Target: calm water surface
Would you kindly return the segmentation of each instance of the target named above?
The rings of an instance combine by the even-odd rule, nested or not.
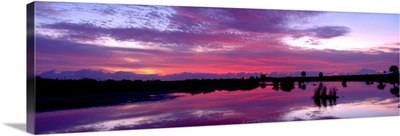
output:
[[[267,86],[264,88],[259,87],[255,89],[246,91],[234,91],[218,90],[213,92],[197,94],[179,93],[166,94],[172,96],[179,96],[172,99],[148,102],[128,103],[119,105],[78,109],[54,111],[50,112],[37,113],[36,118],[37,133],[54,133],[73,132],[96,131],[131,129],[168,127],[232,124],[264,122],[290,121],[364,117],[385,116],[399,116],[399,98],[392,93],[394,86],[390,84],[385,84],[384,88],[378,89],[378,83],[368,85],[364,82],[348,82],[347,87],[343,87],[341,82],[323,82],[328,90],[337,89],[337,99],[328,99],[312,98],[316,89],[318,88],[319,83],[308,82],[304,90],[297,87],[289,92],[274,90],[272,86]]]

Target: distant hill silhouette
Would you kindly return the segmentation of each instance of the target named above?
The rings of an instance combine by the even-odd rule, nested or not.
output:
[[[301,71],[297,72],[290,72],[288,73],[282,72],[260,73],[262,72],[246,73],[243,72],[239,73],[213,74],[214,73],[192,73],[186,72],[175,74],[161,76],[154,74],[138,74],[130,72],[121,72],[123,71],[112,73],[108,73],[100,70],[82,69],[83,70],[71,71],[64,71],[56,72],[56,70],[52,70],[48,71],[38,74],[38,76],[45,78],[60,79],[77,79],[88,78],[104,80],[112,79],[115,80],[148,80],[159,79],[163,81],[185,80],[188,79],[208,79],[233,78],[252,77],[250,76],[256,77],[264,74],[268,77],[285,77],[289,76],[294,77],[301,75]],[[360,69],[362,70],[352,73],[334,72],[330,72],[324,73],[325,76],[340,75],[353,75],[376,74],[381,74],[383,73],[376,70],[366,69]],[[306,71],[308,77],[317,76],[321,71]]]
[[[376,70],[366,69],[361,69],[360,71],[352,73],[352,75],[356,75],[371,74],[381,74],[383,73]]]

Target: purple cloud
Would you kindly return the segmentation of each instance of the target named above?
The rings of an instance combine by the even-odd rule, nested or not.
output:
[[[305,42],[306,43],[312,45],[319,45],[323,44],[319,41],[314,39],[310,39]]]
[[[108,22],[113,22],[113,20],[86,20],[68,22],[64,21],[58,21],[58,23],[42,24],[38,28],[47,29],[41,31],[58,31],[63,39],[71,41],[81,40],[90,41],[100,37],[110,37],[122,41],[131,41],[150,42],[162,46],[162,44],[172,44],[180,50],[185,48],[185,46],[204,46],[208,48],[220,48],[226,44],[233,45],[233,44],[253,42],[257,41],[261,44],[279,41],[281,37],[275,35],[291,35],[293,31],[300,31],[290,27],[291,24],[306,23],[308,19],[317,16],[323,12],[307,11],[266,10],[252,9],[214,8],[169,7],[159,6],[131,6],[135,9],[143,9],[143,13],[126,10],[122,13],[118,13],[114,12],[106,13],[115,16],[121,16],[121,18],[128,18],[132,21],[125,21],[124,26],[106,27],[102,26],[109,26]],[[100,4],[102,8],[90,8],[83,6],[85,12],[96,14],[103,14],[109,7]],[[152,20],[158,20],[158,22],[147,22]],[[158,28],[164,25],[166,29]],[[160,11],[170,12],[171,15]],[[259,37],[254,37],[254,35],[259,35]],[[107,24],[100,25],[103,22]],[[167,10],[159,10],[161,9],[169,9]],[[139,23],[144,21],[146,23]]]
[[[193,29],[200,30],[202,26],[210,29],[204,29],[202,30],[217,29],[234,29],[246,32],[256,32],[277,33],[281,33],[288,32],[289,26],[294,23],[306,23],[308,19],[317,16],[323,12],[309,11],[300,11],[278,10],[271,10],[249,9],[218,8],[204,8],[182,7],[174,7],[175,11],[177,11],[176,15],[171,18],[176,24],[180,24],[184,25],[183,30],[190,30],[189,26],[195,28]]]
[[[343,26],[319,26],[321,27],[317,27],[299,30],[292,30],[293,35],[291,36],[296,39],[303,37],[305,37],[307,36],[312,38],[308,41],[305,42],[312,45],[320,45],[320,39],[329,39],[337,37],[345,36],[352,31],[351,30],[351,29],[347,27]]]
[[[37,13],[37,14],[49,17],[50,15],[55,16],[62,15],[63,13],[62,11],[54,9],[54,6],[53,8],[52,3],[44,2],[39,2],[35,4],[35,9]]]
[[[232,42],[236,41],[234,35],[224,34],[219,34],[215,35],[209,34],[199,34],[184,32],[177,31],[169,32],[164,32],[151,29],[125,28],[108,28],[110,29],[96,27],[90,24],[83,24],[61,23],[56,24],[51,24],[43,26],[45,28],[54,29],[64,31],[67,33],[60,38],[67,40],[85,40],[97,40],[95,39],[103,36],[115,38],[117,40],[124,41],[135,40],[133,41],[148,42],[166,44],[172,44],[188,46],[189,45],[203,44],[214,43]]]
[[[344,36],[349,33],[351,32],[350,28],[342,26],[324,26],[322,27],[318,27],[310,29],[308,29],[308,31],[310,34],[310,36],[322,39],[328,39],[336,37]]]

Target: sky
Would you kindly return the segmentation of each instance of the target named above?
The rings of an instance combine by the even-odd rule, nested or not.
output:
[[[193,7],[104,4],[36,2],[35,13],[36,59],[36,74],[46,77],[60,77],[77,78],[90,77],[138,79],[166,77],[170,80],[188,78],[198,78],[205,76],[212,78],[219,77],[230,77],[243,76],[247,73],[281,75],[297,74],[302,71],[313,73],[345,74],[361,72],[377,72],[388,71],[390,66],[399,64],[400,29],[399,14],[385,14],[338,12],[279,10],[229,8],[209,8]]]

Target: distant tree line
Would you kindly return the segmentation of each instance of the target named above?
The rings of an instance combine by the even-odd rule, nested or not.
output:
[[[144,101],[151,100],[171,99],[173,98],[161,95],[156,98],[150,97],[150,94],[157,95],[178,92],[191,93],[189,94],[207,93],[219,90],[235,91],[238,90],[252,90],[258,87],[264,88],[267,86],[264,82],[271,82],[272,90],[281,90],[284,92],[289,92],[295,88],[295,82],[298,82],[298,88],[305,90],[306,86],[305,82],[310,82],[337,81],[342,82],[343,87],[347,87],[347,81],[360,81],[364,82],[368,85],[374,82],[379,82],[378,89],[384,89],[387,82],[395,86],[389,91],[394,95],[399,96],[399,70],[397,66],[393,65],[388,69],[392,74],[357,75],[323,76],[322,71],[318,77],[306,77],[306,72],[302,71],[300,77],[268,77],[264,74],[254,77],[235,79],[191,79],[179,81],[171,81],[149,80],[145,81],[139,80],[113,80],[111,79],[104,81],[93,79],[85,78],[77,80],[67,79],[49,79],[38,77],[35,78],[36,85],[35,94],[37,101],[37,110],[43,110],[71,108],[90,106],[104,105],[112,103],[118,103],[122,101]],[[326,97],[326,93],[322,90],[319,96],[313,98],[333,100],[335,94],[332,90],[332,96]],[[118,94],[127,94],[134,93],[137,97],[133,100],[130,97]],[[100,99],[95,102],[86,100],[93,95]],[[111,99],[107,97],[115,97],[115,99]]]

